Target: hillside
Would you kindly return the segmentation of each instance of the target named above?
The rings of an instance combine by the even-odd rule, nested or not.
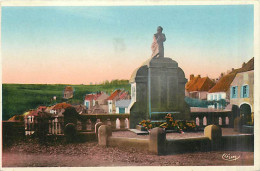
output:
[[[66,101],[62,97],[64,88],[68,85],[54,84],[2,84],[2,95],[3,103],[2,116],[2,120],[7,120],[14,115],[22,114],[30,109],[34,109],[41,105],[45,105],[47,106],[56,103]],[[78,104],[83,103],[83,101],[85,94],[100,91],[104,91],[110,94],[114,90],[118,88],[122,88],[130,92],[130,84],[126,81],[113,82],[106,83],[99,85],[71,85],[74,90],[74,97],[67,102],[74,104]],[[57,97],[56,101],[52,100],[53,96]]]

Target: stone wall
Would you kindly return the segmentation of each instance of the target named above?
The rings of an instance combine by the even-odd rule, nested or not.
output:
[[[110,126],[104,125],[100,126],[98,131],[99,141],[99,145],[104,146],[116,146],[122,148],[134,148],[151,152],[151,153],[159,155],[172,154],[189,152],[194,151],[199,151],[226,150],[235,150],[254,151],[254,134],[242,135],[238,135],[222,136],[222,131],[220,127],[216,125],[211,125],[207,126],[204,130],[204,137],[193,138],[179,139],[169,139],[171,140],[166,139],[166,131],[162,128],[154,128],[151,130],[149,140],[133,138],[113,137]]]

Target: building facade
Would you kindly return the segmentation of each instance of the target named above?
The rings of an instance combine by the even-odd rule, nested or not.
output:
[[[130,109],[131,99],[122,99],[124,100],[120,100],[116,101],[115,105],[116,107],[116,113],[119,114],[124,114],[128,113],[128,114],[130,113]]]
[[[64,99],[68,99],[73,98],[73,88],[70,86],[66,86],[64,90],[63,97]]]
[[[196,77],[192,74],[191,73],[189,82],[186,83],[185,88],[185,96],[187,97],[199,99],[204,100],[208,99],[207,98],[207,94],[210,89],[215,85],[214,81],[207,77],[202,77],[199,75]]]
[[[240,114],[245,117],[249,120],[251,118],[251,114],[254,113],[254,70],[250,70],[252,71],[249,71],[238,73],[233,81],[230,86],[230,104],[237,105],[240,109]]]

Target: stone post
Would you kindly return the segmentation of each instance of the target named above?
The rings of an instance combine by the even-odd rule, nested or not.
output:
[[[81,122],[82,130],[87,130],[86,125],[86,120],[82,120]]]
[[[101,125],[98,130],[98,144],[101,146],[108,146],[108,138],[112,136],[112,130],[110,126],[105,125]]]
[[[91,124],[91,131],[94,131],[95,130],[96,122],[96,118],[92,118],[91,120],[90,118]]]
[[[199,126],[203,126],[203,116],[201,117],[199,117]]]
[[[226,124],[225,116],[220,118],[222,118],[222,126],[225,126]]]
[[[65,126],[64,133],[64,134],[66,138],[67,142],[72,142],[76,141],[77,137],[77,130],[75,124],[71,123],[69,123]]]
[[[233,123],[234,127],[234,131],[239,132],[241,132],[242,128],[242,122],[241,117],[236,117],[234,120],[234,125]]]
[[[113,130],[117,129],[116,128],[116,120],[117,118],[112,117],[110,119],[112,131]]]
[[[101,122],[97,122],[95,125],[95,132],[97,140],[98,138],[98,130],[101,125],[103,125],[103,123]]]
[[[155,127],[157,128],[153,128],[150,133],[149,146],[149,151],[158,155],[164,154],[165,153],[166,145],[166,133],[164,129],[163,128]]]
[[[125,129],[125,118],[120,118],[120,129]]]
[[[211,149],[214,150],[220,149],[222,146],[221,142],[222,136],[222,131],[220,126],[214,125],[207,125],[209,126],[205,127],[204,132],[204,136],[209,138],[211,142]]]

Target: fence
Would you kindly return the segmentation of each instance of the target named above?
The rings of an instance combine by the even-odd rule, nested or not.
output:
[[[14,142],[19,139],[24,138],[25,132],[23,131],[25,131],[24,127],[24,123],[19,121],[2,121],[2,132],[3,144],[4,146],[9,145],[10,145]]]
[[[82,132],[95,132],[95,124],[99,122],[101,122],[107,125],[110,125],[114,131],[121,130],[127,130],[129,127],[129,114],[83,114],[85,115],[80,115],[76,121],[76,127],[77,131]],[[64,120],[64,116],[53,116],[48,118],[48,121],[44,124],[47,124],[48,133],[46,134],[53,135],[63,135],[64,133],[65,124]],[[39,122],[39,117],[37,116],[29,116],[25,118],[25,135],[32,135],[36,130],[40,123]]]

